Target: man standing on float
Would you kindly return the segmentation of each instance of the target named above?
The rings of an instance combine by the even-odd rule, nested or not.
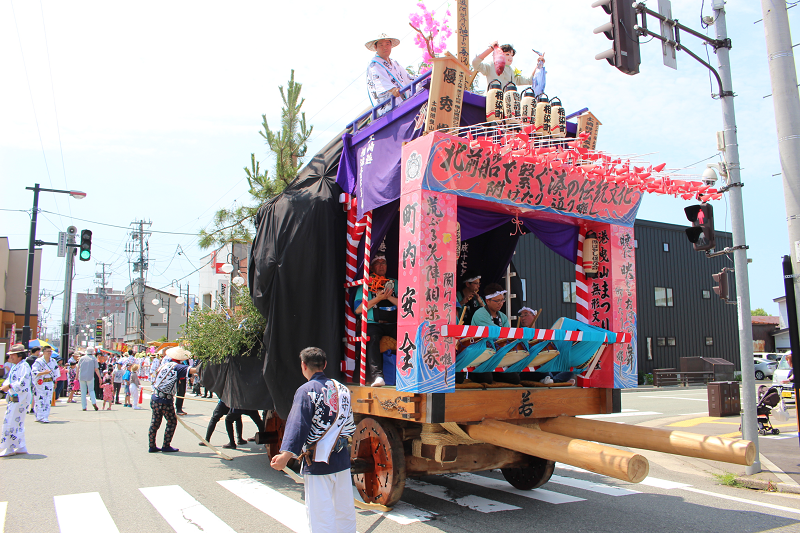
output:
[[[389,37],[385,34],[381,34],[378,38],[367,42],[365,46],[368,50],[375,51],[376,55],[372,59],[367,70],[367,83],[369,95],[373,107],[388,101],[391,97],[402,98],[399,89],[411,83],[414,78],[395,60],[390,58],[391,50],[400,44],[399,39]],[[384,105],[378,112],[378,116],[383,115],[387,110]]]
[[[532,87],[535,97],[543,93],[545,89],[546,79],[546,70],[544,66],[545,59],[542,54],[538,56],[537,66],[530,77],[522,76],[520,71],[511,67],[516,51],[511,44],[505,44],[500,47],[505,57],[505,68],[502,74],[498,76],[493,63],[483,63],[484,59],[493,53],[494,47],[498,46],[498,41],[494,41],[481,53],[475,56],[472,62],[473,68],[485,76],[487,80],[487,85],[495,80],[499,81],[501,88],[504,88],[508,83],[512,82],[518,87],[528,85]]]

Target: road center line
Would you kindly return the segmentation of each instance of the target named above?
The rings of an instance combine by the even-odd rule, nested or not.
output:
[[[575,418],[600,419],[611,418],[624,417],[643,416],[660,415],[664,413],[649,411],[635,411],[633,412],[628,412],[614,413],[595,415],[580,415]]]
[[[682,487],[682,490],[694,492],[700,494],[717,497],[723,499],[749,504],[756,506],[768,508],[782,511],[796,514],[800,514],[800,510],[768,503],[764,503],[737,497],[712,492],[692,487]]]

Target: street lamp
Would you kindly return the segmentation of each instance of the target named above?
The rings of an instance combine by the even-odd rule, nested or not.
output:
[[[189,305],[190,294],[189,293],[189,285],[187,282],[186,294],[184,299],[184,297],[181,284],[177,282],[174,278],[171,285],[170,292],[173,294],[177,293],[176,303],[183,306],[185,303],[185,308],[186,324],[188,324],[188,318],[190,306]],[[177,290],[175,289],[175,285],[177,285]]]
[[[160,305],[158,312],[162,314],[165,314],[167,319],[166,324],[166,328],[167,328],[165,337],[167,342],[169,341],[169,333],[170,307],[170,298],[168,295],[165,308],[164,301],[163,297],[159,295],[159,296],[154,298],[151,302],[154,305]]]
[[[32,188],[27,186],[25,190],[33,190],[34,194],[29,241],[27,270],[25,294],[26,294],[24,324],[22,334],[22,342],[26,350],[31,339],[30,321],[31,315],[31,304],[33,277],[35,254],[36,228],[38,212],[38,200],[40,192],[48,192],[68,194],[74,198],[79,199],[85,198],[86,193],[79,191],[71,191],[40,188],[38,183]]]

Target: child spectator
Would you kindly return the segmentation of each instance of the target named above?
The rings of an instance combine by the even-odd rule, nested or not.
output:
[[[114,392],[114,386],[111,371],[104,376],[102,383],[103,395],[103,401],[102,408],[105,410],[111,410],[111,405],[113,404]],[[108,407],[106,409],[106,403],[108,403]]]

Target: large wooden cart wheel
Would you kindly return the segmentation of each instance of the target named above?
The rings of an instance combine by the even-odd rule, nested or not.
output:
[[[546,483],[551,477],[554,471],[555,462],[532,456],[528,456],[530,462],[528,466],[519,468],[502,468],[501,471],[505,479],[514,487],[521,490],[529,490],[540,487]]]
[[[354,483],[364,501],[368,503],[375,503],[387,506],[392,506],[400,500],[404,489],[406,477],[405,457],[402,441],[394,424],[390,420],[366,417],[359,422],[355,433],[351,450],[351,457],[362,459],[373,464],[375,469],[367,473],[353,475]]]
[[[264,434],[267,439],[265,445],[269,459],[271,460],[273,456],[277,455],[280,451],[279,449],[283,439],[285,427],[285,420],[278,417],[277,413],[273,413],[273,416],[265,421],[264,426]]]

